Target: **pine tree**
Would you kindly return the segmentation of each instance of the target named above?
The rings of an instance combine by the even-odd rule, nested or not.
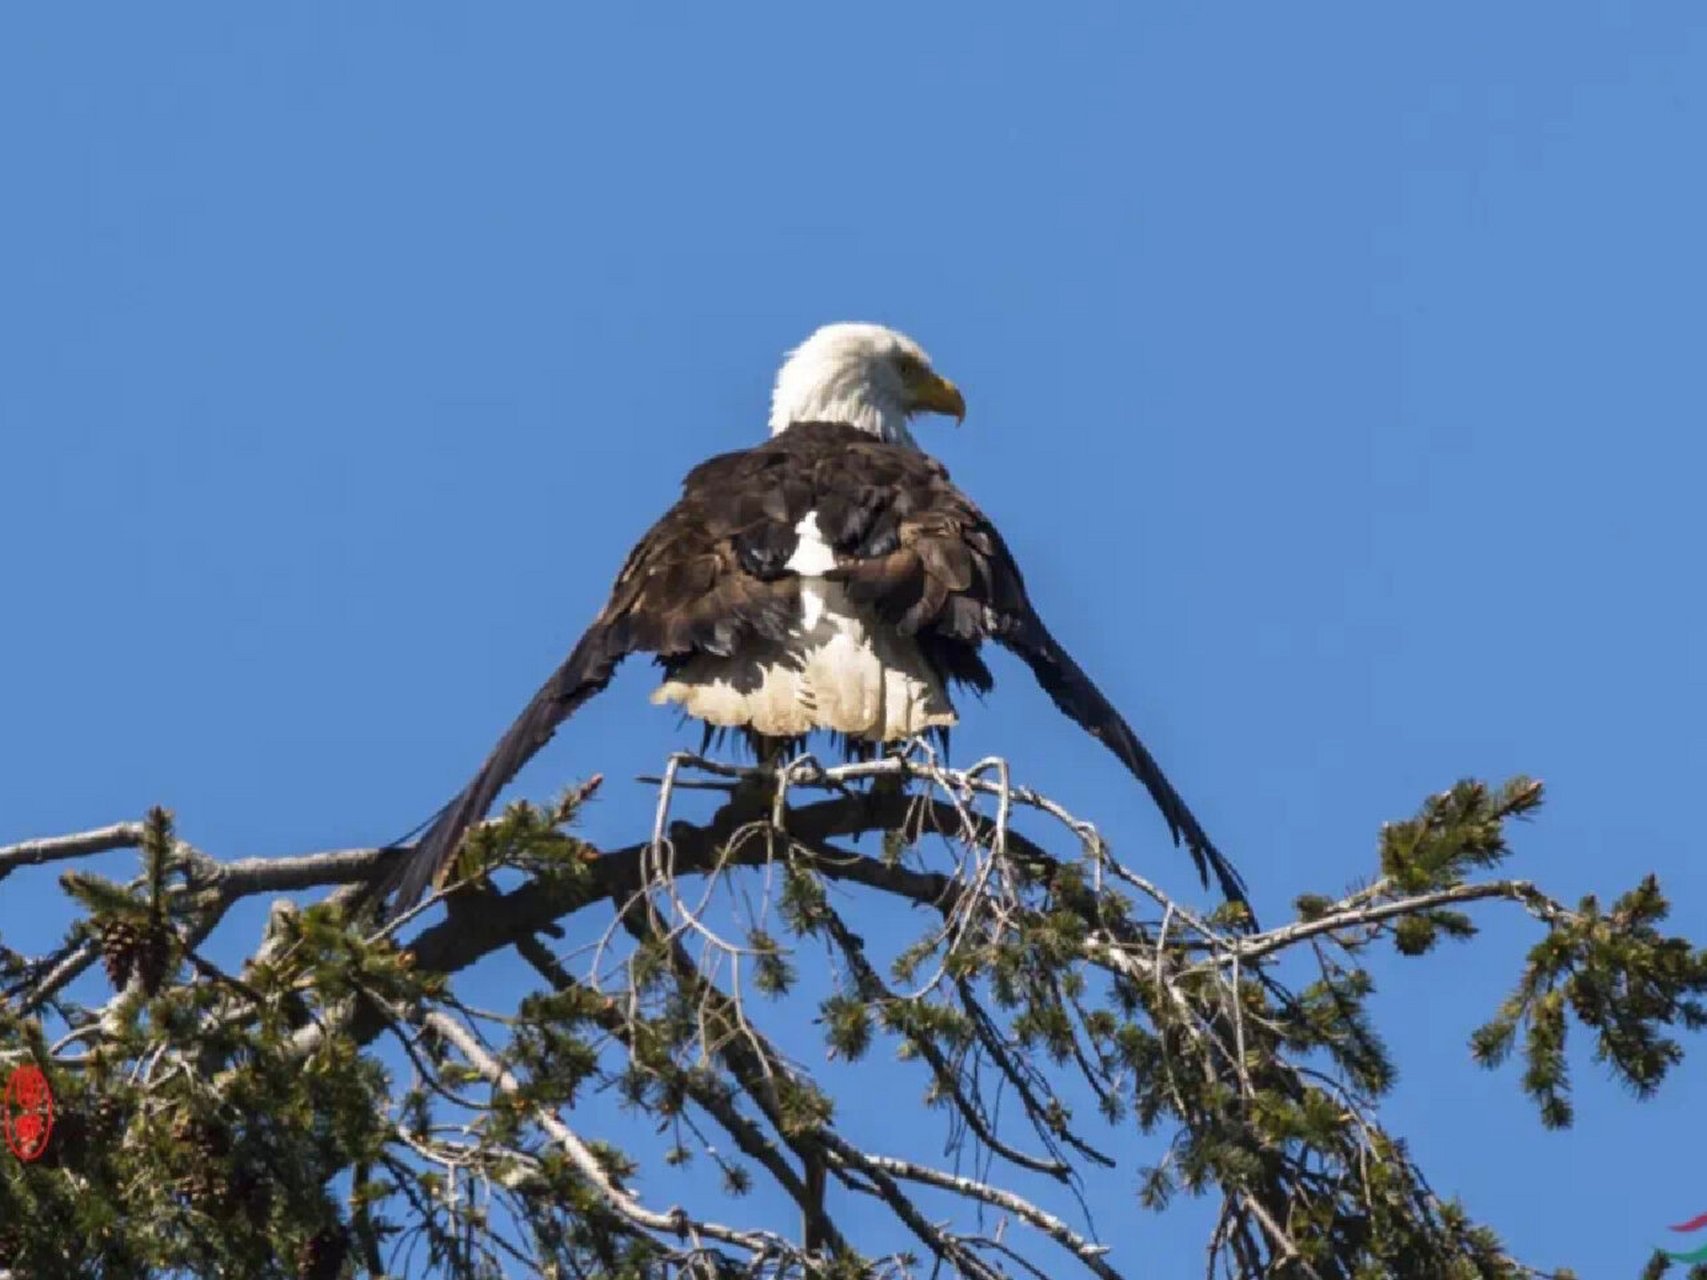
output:
[[[808,760],[777,771],[673,760],[652,835],[622,849],[595,849],[571,830],[597,779],[545,809],[518,803],[467,840],[453,883],[422,911],[381,926],[364,890],[392,852],[373,850],[224,863],[184,843],[161,809],[137,823],[0,850],[0,873],[126,846],[140,851],[140,875],[126,885],[73,869],[60,882],[82,912],[59,951],[32,958],[0,948],[0,1065],[39,1064],[58,1106],[46,1155],[0,1174],[0,1267],[19,1277],[230,1275],[325,1280],[354,1275],[857,1276],[1129,1275],[1071,1211],[1073,1189],[1099,1177],[1138,1178],[1139,1200],[1159,1212],[1180,1192],[1218,1198],[1210,1265],[1220,1275],[1518,1277],[1550,1274],[1513,1257],[1471,1207],[1438,1197],[1378,1110],[1396,1075],[1373,1015],[1368,960],[1385,949],[1421,962],[1442,943],[1476,938],[1475,910],[1516,909],[1536,932],[1507,997],[1472,1038],[1469,1054],[1490,1069],[1512,1059],[1542,1125],[1573,1122],[1566,1042],[1577,1034],[1640,1099],[1682,1060],[1678,1033],[1707,1021],[1707,954],[1663,930],[1668,904],[1651,876],[1604,906],[1593,896],[1569,906],[1507,872],[1509,827],[1541,806],[1539,782],[1459,783],[1381,831],[1372,878],[1351,892],[1299,898],[1293,919],[1260,929],[1236,908],[1196,914],[1115,856],[1098,831],[989,763],[959,772],[917,755],[826,769]],[[835,1076],[789,1052],[806,1026],[836,1066],[898,1060],[915,1093],[892,1098],[897,1151],[875,1149],[846,1122]],[[222,970],[205,952],[234,902],[286,890],[324,894],[304,907],[281,901],[241,971]],[[536,981],[505,1010],[477,1010],[457,998],[457,976],[499,954]],[[666,821],[689,778],[727,793],[709,822]],[[678,1205],[650,1199],[647,1174],[682,1165],[705,1170]],[[641,1117],[661,1136],[658,1149],[628,1150],[600,1122],[617,1113]],[[947,1140],[947,1159],[925,1160],[903,1137],[926,1130]],[[762,1182],[795,1206],[789,1215],[758,1211],[749,1193]],[[882,1207],[890,1226],[854,1231],[854,1199]],[[1106,1154],[1122,1134],[1147,1168]]]

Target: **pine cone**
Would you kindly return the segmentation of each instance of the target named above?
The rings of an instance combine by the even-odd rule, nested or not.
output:
[[[95,925],[106,971],[114,987],[121,990],[127,985],[135,964],[137,953],[143,941],[144,931],[138,923],[124,918],[104,918]]]
[[[137,974],[145,993],[150,996],[157,994],[171,970],[174,935],[169,925],[163,920],[151,920],[145,929],[136,953]]]
[[[213,1213],[225,1203],[229,1192],[226,1164],[231,1148],[229,1132],[217,1121],[182,1112],[174,1120],[171,1132],[174,1140],[184,1148],[188,1170],[178,1179],[177,1188],[193,1206],[205,1212]]]
[[[298,1280],[336,1280],[341,1270],[349,1249],[348,1235],[343,1226],[339,1225],[321,1231],[303,1243],[298,1252]]]
[[[133,974],[138,977],[145,993],[151,996],[157,993],[171,970],[176,937],[172,927],[164,920],[108,917],[98,921],[95,926],[107,972],[115,988],[124,989]]]

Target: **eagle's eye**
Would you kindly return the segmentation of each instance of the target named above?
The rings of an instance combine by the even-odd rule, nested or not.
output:
[[[923,361],[910,353],[902,352],[895,357],[895,367],[904,383],[911,385],[923,380],[928,374]]]

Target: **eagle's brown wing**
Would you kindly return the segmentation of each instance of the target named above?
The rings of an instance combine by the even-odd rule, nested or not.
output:
[[[1105,745],[1148,790],[1168,824],[1176,844],[1184,841],[1206,886],[1212,872],[1226,898],[1248,903],[1242,877],[1218,849],[1127,722],[1047,629],[1030,602],[1020,570],[997,530],[976,506],[951,483],[943,466],[925,455],[872,454],[856,445],[850,452],[869,473],[870,487],[890,492],[884,515],[894,521],[892,543],[882,554],[851,560],[834,573],[846,581],[851,597],[871,603],[902,631],[939,642],[937,648],[951,657],[989,638],[1021,657],[1059,709]]]
[[[810,499],[796,467],[758,449],[710,458],[687,476],[682,497],[639,541],[617,575],[610,598],[567,657],[510,726],[469,784],[439,813],[408,855],[400,855],[377,890],[399,912],[416,902],[450,862],[464,833],[486,815],[500,791],[547,742],[565,719],[609,684],[619,663],[632,652],[652,652],[669,658],[701,650],[724,655],[736,651],[749,636],[780,639],[798,614],[798,581],[783,568],[793,549],[793,529]]]

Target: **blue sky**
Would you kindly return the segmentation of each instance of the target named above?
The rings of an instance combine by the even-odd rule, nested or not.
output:
[[[969,423],[922,436],[1007,532],[1050,624],[1134,722],[1269,910],[1368,873],[1377,826],[1461,775],[1541,775],[1553,802],[1522,838],[1519,868],[1559,894],[1613,893],[1658,870],[1685,931],[1707,939],[1694,795],[1707,761],[1701,516],[1707,17],[1688,3],[1209,7],[731,6],[13,6],[0,22],[0,572],[10,613],[0,633],[0,843],[176,808],[186,837],[226,857],[376,842],[404,832],[455,790],[598,606],[616,565],[695,460],[757,438],[777,357],[822,320],[877,318],[912,332],[967,392]],[[1464,1042],[1513,977],[1530,929],[1495,915],[1479,944],[1376,970],[1403,1081],[1386,1115],[1436,1180],[1535,1262],[1626,1275],[1707,1197],[1696,1154],[1707,1078],[1692,1060],[1650,1105],[1631,1103],[1579,1053],[1578,1128],[1544,1133],[1507,1073],[1473,1069]],[[1194,886],[1145,798],[1099,748],[1059,719],[1016,663],[1001,663],[998,696],[966,717],[961,753],[1005,752],[1018,773],[1104,825],[1124,854],[1184,892]],[[632,840],[649,798],[628,781],[691,737],[644,701],[651,676],[637,663],[521,779],[535,796],[598,769],[612,778],[588,833]],[[1159,1276],[1202,1265],[1197,1218],[1130,1213],[1138,1140],[1092,1201],[1118,1255]],[[0,889],[0,937],[43,946],[60,926],[51,877],[34,874]]]

